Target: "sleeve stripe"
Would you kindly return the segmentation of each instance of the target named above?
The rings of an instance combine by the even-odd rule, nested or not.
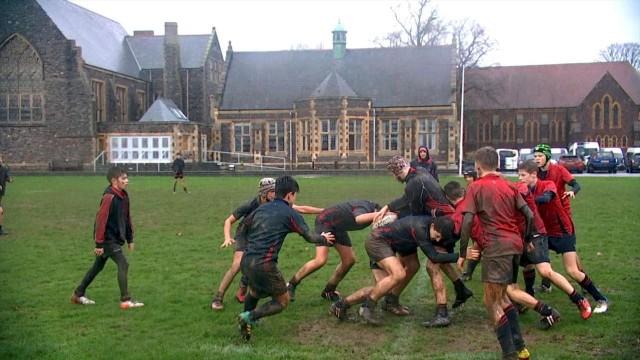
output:
[[[96,221],[94,237],[96,243],[103,243],[105,239],[105,235],[106,227],[111,205],[114,195],[112,194],[104,194],[99,210],[96,216]]]

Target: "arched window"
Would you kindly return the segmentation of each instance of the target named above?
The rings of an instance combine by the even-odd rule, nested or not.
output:
[[[593,141],[593,138],[591,136],[587,136],[586,139],[587,142],[589,142]]]
[[[621,138],[620,143],[621,147],[627,147],[627,136],[625,135],[624,134]]]
[[[506,120],[508,121],[504,121],[501,125],[501,140],[504,142],[509,142],[514,141],[515,137],[515,125],[513,120]]]
[[[525,142],[529,142],[533,143],[538,142],[540,129],[540,125],[538,121],[536,120],[527,120],[524,125],[524,138]]]
[[[612,135],[614,136],[611,136],[611,140],[610,141],[611,145],[609,146],[614,147],[620,147],[620,144],[618,143],[618,139],[616,135]]]
[[[489,121],[482,121],[479,126],[478,129],[478,143],[480,144],[485,143],[489,143],[492,141],[491,126],[491,122]]]
[[[612,109],[612,123],[610,127],[613,128],[620,128],[622,127],[620,115],[619,105],[615,102]]]
[[[0,123],[39,123],[44,120],[43,107],[44,78],[42,62],[37,52],[25,38],[18,34],[14,34],[0,44],[0,77],[2,84],[0,88]]]
[[[601,117],[601,108],[599,104],[596,104],[593,109],[592,120],[592,128],[595,129],[599,128],[600,121]]]
[[[595,143],[596,141],[599,145],[599,146],[603,147],[604,146],[601,138],[600,135],[597,135],[595,138]]]
[[[610,124],[611,119],[610,118],[610,100],[608,96],[605,96],[603,100],[603,116],[601,120],[600,126],[601,130],[604,126],[605,122],[607,122]]]

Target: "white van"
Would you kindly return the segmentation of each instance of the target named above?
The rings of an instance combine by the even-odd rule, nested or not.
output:
[[[578,156],[585,161],[585,166],[587,163],[589,158],[592,153],[597,153],[600,149],[598,142],[574,142],[568,149],[569,154]]]
[[[514,149],[496,149],[499,156],[499,170],[504,171],[517,171],[518,165],[518,150]]]
[[[527,160],[532,159],[533,159],[533,149],[531,148],[521,148],[519,151],[519,158],[518,162],[519,164]]]

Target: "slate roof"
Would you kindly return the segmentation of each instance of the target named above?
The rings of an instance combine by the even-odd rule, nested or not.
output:
[[[453,63],[451,46],[436,46],[435,47],[407,48],[348,49],[344,58],[340,60],[334,60],[332,50],[302,50],[263,52],[234,52],[230,62],[221,109],[290,109],[296,100],[309,97],[326,80],[327,76],[335,71],[358,96],[372,98],[375,107],[449,105],[452,100],[453,92],[451,81]]]
[[[162,69],[164,66],[164,36],[128,36],[126,40],[142,69]],[[178,40],[180,48],[180,60],[182,68],[196,68],[203,67],[206,55],[209,48],[209,43],[212,39],[212,34],[204,35],[178,35]]]
[[[628,62],[599,62],[597,63],[586,63],[543,65],[503,67],[494,67],[470,69],[465,72],[465,85],[468,89],[465,96],[465,109],[469,110],[547,108],[564,107],[577,107],[608,71],[636,104],[640,104],[640,73],[633,68]]]
[[[188,118],[187,118],[172,100],[166,98],[158,97],[151,106],[145,113],[140,120],[140,122],[189,122]]]
[[[323,98],[332,97],[341,97],[345,96],[352,97],[357,97],[357,95],[351,87],[347,83],[337,72],[334,71],[329,74],[315,90],[310,95],[310,97],[325,97]]]
[[[79,6],[67,1],[53,0],[36,0],[66,38],[75,40],[77,45],[82,48],[82,56],[86,63],[90,65],[135,77],[139,77],[139,69],[133,56],[125,40],[127,34],[123,27],[117,22]]]

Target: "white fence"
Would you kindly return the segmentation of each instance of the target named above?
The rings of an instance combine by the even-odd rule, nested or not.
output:
[[[267,156],[259,154],[256,155],[248,153],[229,152],[219,151],[207,151],[203,153],[203,162],[217,163],[221,165],[227,165],[235,167],[240,166],[258,168],[261,170],[268,169],[280,170],[285,171],[287,166],[287,161],[285,157]]]

